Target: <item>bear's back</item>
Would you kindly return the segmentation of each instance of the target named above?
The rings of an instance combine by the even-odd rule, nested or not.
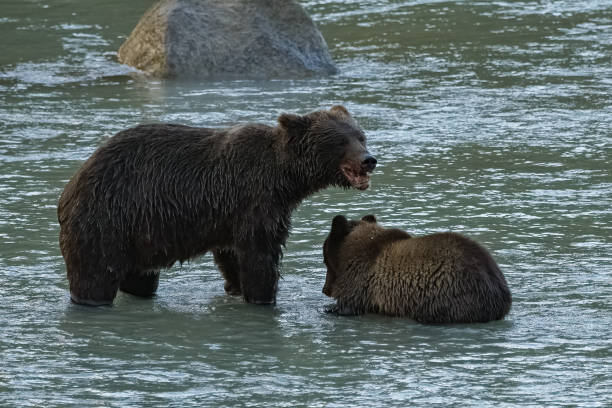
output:
[[[418,321],[439,323],[469,321],[485,321],[502,318],[509,310],[510,296],[504,277],[490,254],[475,241],[456,233],[437,233],[429,235],[400,240],[390,243],[382,250],[374,267],[375,282],[374,301],[380,312],[393,315],[408,316]]]

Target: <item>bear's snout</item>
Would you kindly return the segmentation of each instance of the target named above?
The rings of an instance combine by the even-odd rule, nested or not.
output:
[[[377,163],[377,159],[373,156],[368,153],[367,153],[361,163],[363,168],[368,172],[372,172],[375,168]]]

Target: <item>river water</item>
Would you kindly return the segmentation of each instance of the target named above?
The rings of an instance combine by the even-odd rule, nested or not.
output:
[[[0,407],[175,407],[296,406],[329,407],[453,406],[612,407],[612,91],[612,2],[595,0],[503,1],[302,1],[324,34],[341,73],[332,77],[261,81],[180,82],[151,80],[116,62],[115,52],[151,1],[3,0],[0,5],[0,353]],[[157,297],[144,300],[120,293],[113,307],[89,308],[70,304],[64,265],[58,247],[57,200],[66,182],[84,160],[110,135],[138,123],[159,121],[216,127],[248,121],[272,124],[281,112],[303,113],[343,103],[360,122],[380,163],[366,192],[327,189],[306,200],[293,216],[293,229],[285,252],[277,306],[254,307],[224,294],[222,280],[209,254],[163,272]],[[322,309],[332,301],[321,293],[325,275],[321,248],[334,214],[357,217],[374,212],[383,225],[399,227],[418,235],[451,230],[471,236],[491,250],[505,274],[514,297],[513,309],[504,321],[472,325],[424,326],[408,320],[369,315],[347,319],[324,314]]]

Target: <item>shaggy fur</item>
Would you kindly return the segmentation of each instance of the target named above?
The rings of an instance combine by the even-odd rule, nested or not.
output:
[[[267,304],[275,302],[281,248],[287,239],[292,211],[309,195],[330,185],[365,189],[376,161],[367,151],[365,136],[344,107],[336,106],[328,111],[318,111],[305,115],[283,114],[278,118],[279,126],[273,127],[257,124],[238,125],[227,129],[198,128],[168,124],[141,125],[118,133],[96,151],[83,165],[66,186],[59,201],[60,247],[65,260],[72,301],[94,305],[112,303],[118,289],[141,296],[149,296],[156,292],[160,270],[212,250],[215,260],[225,279],[225,289],[229,294],[242,295],[247,302]]]
[[[456,233],[438,233],[416,238],[398,229],[386,229],[378,225],[373,215],[364,216],[361,221],[350,221],[340,215],[334,218],[331,231],[324,244],[324,261],[327,267],[327,275],[323,293],[336,299],[338,303],[328,311],[344,315],[355,315],[371,312],[394,316],[405,316],[422,323],[460,323],[483,322],[501,319],[509,312],[512,300],[505,278],[490,254],[481,246],[474,241]]]

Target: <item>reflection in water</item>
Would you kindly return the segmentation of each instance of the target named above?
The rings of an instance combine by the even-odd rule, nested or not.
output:
[[[3,2],[0,30],[5,46],[0,57],[0,284],[0,405],[13,406],[406,406],[519,406],[610,406],[610,359],[612,216],[610,65],[612,9],[607,1],[490,2],[388,1],[302,1],[319,25],[342,72],[334,77],[267,81],[165,82],[148,78],[116,63],[114,53],[150,2],[69,2]],[[317,193],[297,209],[285,254],[277,307],[260,309],[225,295],[221,278],[209,255],[163,272],[157,297],[145,301],[121,293],[112,308],[91,309],[69,304],[64,265],[57,244],[56,204],[62,188],[77,168],[108,136],[141,122],[163,121],[205,126],[221,126],[248,121],[273,124],[280,112],[305,112],[344,103],[366,131],[370,150],[380,160],[369,190],[362,192],[331,189]],[[483,243],[496,256],[513,292],[514,306],[507,320],[480,325],[430,326],[379,316],[339,318],[322,313],[331,300],[321,293],[325,275],[321,247],[335,214],[355,217],[374,212],[383,225],[399,227],[418,235],[447,230],[465,233]]]

